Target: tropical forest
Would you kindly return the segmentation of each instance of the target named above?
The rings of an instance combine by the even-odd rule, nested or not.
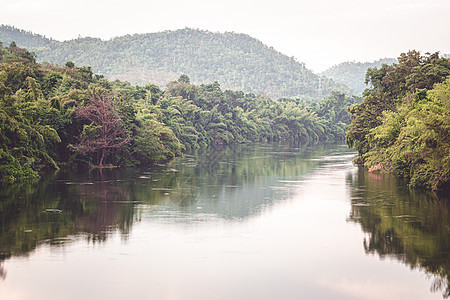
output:
[[[70,60],[62,66],[36,62],[34,55],[12,42],[8,47],[1,47],[0,65],[2,102],[0,104],[1,122],[1,180],[12,181],[29,177],[36,178],[43,170],[58,170],[62,165],[83,162],[99,167],[110,166],[132,166],[149,165],[169,160],[190,150],[211,146],[221,146],[234,143],[278,141],[289,142],[328,141],[344,140],[346,126],[351,122],[346,108],[361,100],[357,97],[334,92],[318,103],[308,103],[295,98],[285,98],[275,101],[262,95],[222,89],[217,81],[208,84],[196,85],[190,83],[190,78],[183,74],[177,80],[169,82],[165,90],[153,84],[131,86],[128,82],[106,80],[102,75],[94,75],[90,67],[78,67]]]
[[[417,50],[402,54],[398,59],[400,63],[371,69],[367,72],[366,81],[370,83],[371,88],[365,91],[363,102],[350,108],[352,123],[347,132],[347,143],[358,151],[357,161],[364,164],[371,171],[383,171],[396,174],[407,179],[411,187],[417,187],[439,191],[448,190],[450,182],[450,79],[450,59],[440,57],[438,53],[421,55]]]
[[[0,299],[382,299],[446,299],[450,297],[450,56],[437,52],[405,51],[396,58],[384,58],[369,62],[346,61],[317,74],[297,58],[283,54],[248,34],[187,28],[149,33],[129,34],[106,39],[87,36],[61,41],[8,25],[0,25]]]

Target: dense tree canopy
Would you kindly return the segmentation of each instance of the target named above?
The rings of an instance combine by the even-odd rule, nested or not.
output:
[[[449,145],[450,95],[449,89],[450,59],[440,57],[438,53],[422,55],[415,50],[401,55],[398,59],[399,63],[390,66],[386,65],[379,69],[368,69],[366,81],[372,85],[370,89],[366,91],[364,100],[361,104],[351,107],[352,122],[347,134],[347,142],[358,150],[360,162],[364,163],[371,170],[382,170],[395,173],[410,179],[410,185],[416,187],[423,187],[435,190],[448,189],[450,176],[450,149]]]

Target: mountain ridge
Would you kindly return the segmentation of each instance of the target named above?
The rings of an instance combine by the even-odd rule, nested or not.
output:
[[[315,74],[294,58],[283,54],[246,34],[233,32],[217,33],[204,30],[186,28],[153,33],[125,35],[105,40],[89,37],[79,38],[61,42],[31,32],[18,29],[11,26],[4,25],[0,27],[0,40],[6,44],[14,39],[17,45],[28,49],[36,54],[38,61],[61,65],[72,60],[75,64],[91,66],[94,72],[113,80],[117,79],[140,85],[152,83],[165,87],[168,82],[175,80],[182,74],[187,74],[194,83],[201,84],[218,81],[223,88],[263,94],[275,99],[294,97],[309,101],[319,101],[321,96],[326,96],[334,90],[348,92],[348,88],[343,85],[325,77]]]

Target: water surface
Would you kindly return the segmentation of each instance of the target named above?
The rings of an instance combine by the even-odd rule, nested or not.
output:
[[[430,194],[411,192],[393,177],[369,173],[352,165],[353,152],[342,145],[291,146],[255,144],[242,145],[187,155],[168,164],[148,169],[105,170],[101,171],[73,170],[60,172],[40,182],[5,185],[0,188],[0,299],[306,299],[442,299],[448,292],[450,235],[448,200],[437,198]]]

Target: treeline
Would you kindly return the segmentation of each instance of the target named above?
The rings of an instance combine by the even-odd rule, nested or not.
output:
[[[449,190],[450,184],[450,59],[442,57],[437,53],[422,55],[416,51],[401,54],[398,60],[398,64],[390,65],[385,65],[380,68],[369,69],[366,76],[367,80],[371,87],[365,92],[363,102],[350,108],[352,122],[347,134],[347,142],[357,150],[359,154],[358,160],[372,171],[380,170],[394,173],[408,179],[410,187],[421,187],[437,191]]]
[[[144,85],[152,83],[165,87],[170,81],[176,80],[182,74],[188,74],[193,83],[199,84],[217,81],[226,89],[257,93],[261,93],[273,99],[284,97],[300,97],[305,100],[319,101],[320,95],[328,96],[333,89],[347,92],[348,88],[328,78],[318,76],[292,57],[287,56],[247,35],[230,32],[222,33],[215,33],[203,30],[184,29],[154,33],[128,35],[114,38],[106,41],[96,38],[82,38],[61,42],[52,40],[8,26],[0,26],[0,41],[7,43],[15,40],[17,45],[35,52],[39,61],[62,65],[69,60],[78,65],[90,65],[96,74],[101,74],[111,80],[117,79],[135,84]]]
[[[58,169],[62,163],[84,162],[101,168],[106,165],[123,166],[146,165],[168,160],[188,150],[206,146],[257,141],[322,141],[343,139],[349,119],[346,107],[360,100],[355,97],[350,98],[336,92],[320,103],[307,104],[297,99],[285,99],[274,101],[265,97],[239,91],[222,90],[217,82],[205,85],[192,85],[188,76],[183,75],[176,81],[170,82],[165,91],[155,85],[133,86],[127,82],[109,81],[98,75],[94,75],[90,67],[77,67],[70,61],[63,66],[36,63],[34,55],[12,43],[9,47],[0,46],[0,179],[12,181],[26,177],[38,177],[40,171],[47,169]]]
[[[53,40],[42,35],[33,33],[33,32],[20,29],[14,27],[9,25],[0,25],[0,37],[1,35],[0,41],[7,42],[9,43],[13,41],[19,45],[27,45],[27,47],[44,47],[53,42]]]

